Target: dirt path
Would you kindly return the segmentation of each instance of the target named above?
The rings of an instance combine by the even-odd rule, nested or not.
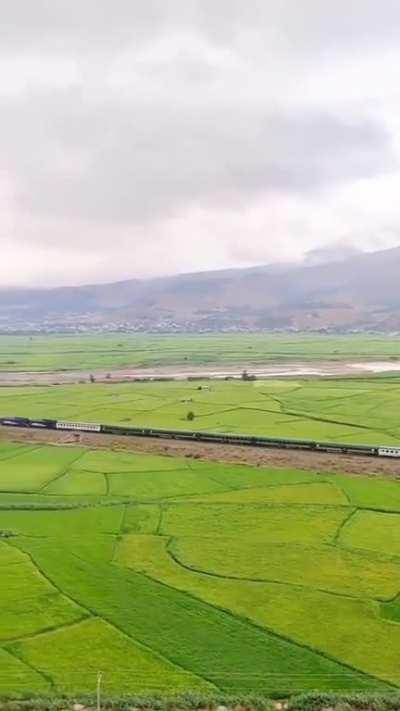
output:
[[[365,475],[382,476],[392,479],[400,479],[400,460],[360,456],[351,456],[314,452],[304,452],[292,450],[264,449],[248,446],[222,445],[210,443],[158,440],[139,437],[129,437],[83,433],[77,437],[72,433],[44,430],[27,430],[8,427],[0,427],[0,441],[44,443],[55,444],[73,444],[93,449],[105,449],[117,451],[150,453],[170,456],[194,458],[207,461],[246,464],[254,466],[267,466],[285,468],[292,468],[322,472],[347,473],[355,475]]]

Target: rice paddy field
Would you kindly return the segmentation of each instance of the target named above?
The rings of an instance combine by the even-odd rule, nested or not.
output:
[[[309,691],[384,692],[400,688],[400,486],[397,481],[302,470],[265,468],[77,447],[0,442],[0,697],[80,695],[95,692],[97,671],[103,671],[104,695],[205,693],[283,695]],[[400,444],[400,375],[362,377],[173,381],[0,387],[0,416],[67,419],[137,426],[217,431],[361,443]],[[163,337],[122,336],[103,337],[3,337],[0,342],[0,370],[34,371],[185,363],[236,363],[251,354],[251,362],[301,359],[398,358],[399,340],[374,337],[249,336]]]
[[[117,369],[133,367],[149,367],[190,364],[190,366],[223,365],[246,363],[263,364],[273,361],[313,360],[378,359],[400,359],[400,338],[367,334],[345,335],[284,334],[218,334],[176,335],[116,334],[104,335],[0,336],[0,371],[22,372],[27,371],[52,371],[90,369]]]
[[[241,433],[344,442],[381,444],[400,443],[400,376],[312,379],[268,379],[251,382],[235,381],[205,381],[109,383],[85,385],[19,387],[0,387],[0,417],[13,415],[41,418],[71,419],[125,425]],[[193,413],[193,419],[188,420],[188,412]]]
[[[0,696],[80,694],[94,691],[98,670],[103,671],[105,695],[144,693],[174,694],[189,691],[280,695],[309,690],[388,691],[400,686],[400,488],[397,482],[292,470],[213,464],[194,460],[63,447],[0,444]]]

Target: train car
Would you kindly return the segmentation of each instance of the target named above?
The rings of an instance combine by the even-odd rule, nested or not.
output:
[[[71,421],[61,421],[57,420],[55,426],[56,430],[80,431],[89,432],[94,432],[101,433],[101,425],[96,423],[79,422]]]
[[[10,417],[6,418],[1,418],[1,424],[5,426],[26,427],[30,427],[30,422],[31,422],[29,418],[21,417]]]
[[[51,429],[56,429],[57,420],[45,419],[39,419],[37,420],[30,420],[29,428],[30,427],[34,428]]]
[[[400,447],[384,446],[386,447],[379,447],[377,451],[378,455],[379,456],[392,457],[399,458],[400,456]]]
[[[378,448],[375,446],[351,444],[338,443],[316,442],[315,444],[315,448],[320,451],[331,453],[337,453],[357,455],[376,456],[378,452]]]
[[[254,443],[255,446],[272,447],[277,448],[288,449],[313,450],[316,446],[316,442],[309,440],[303,440],[280,438],[273,438],[257,437]]]

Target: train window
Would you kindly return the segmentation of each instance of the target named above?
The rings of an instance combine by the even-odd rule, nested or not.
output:
[[[385,456],[400,457],[400,448],[398,447],[380,447],[378,450],[378,454],[382,456]]]

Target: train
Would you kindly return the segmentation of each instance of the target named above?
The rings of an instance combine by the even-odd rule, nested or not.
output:
[[[341,454],[400,458],[400,446],[351,444],[352,443],[321,442],[312,440],[292,439],[251,435],[185,430],[162,429],[143,427],[130,427],[119,425],[49,419],[32,419],[24,417],[2,417],[0,421],[0,425],[23,428],[61,430],[73,432],[94,433],[109,435],[136,436],[163,439],[190,441],[196,441],[210,443],[244,445],[257,447],[298,450]]]

